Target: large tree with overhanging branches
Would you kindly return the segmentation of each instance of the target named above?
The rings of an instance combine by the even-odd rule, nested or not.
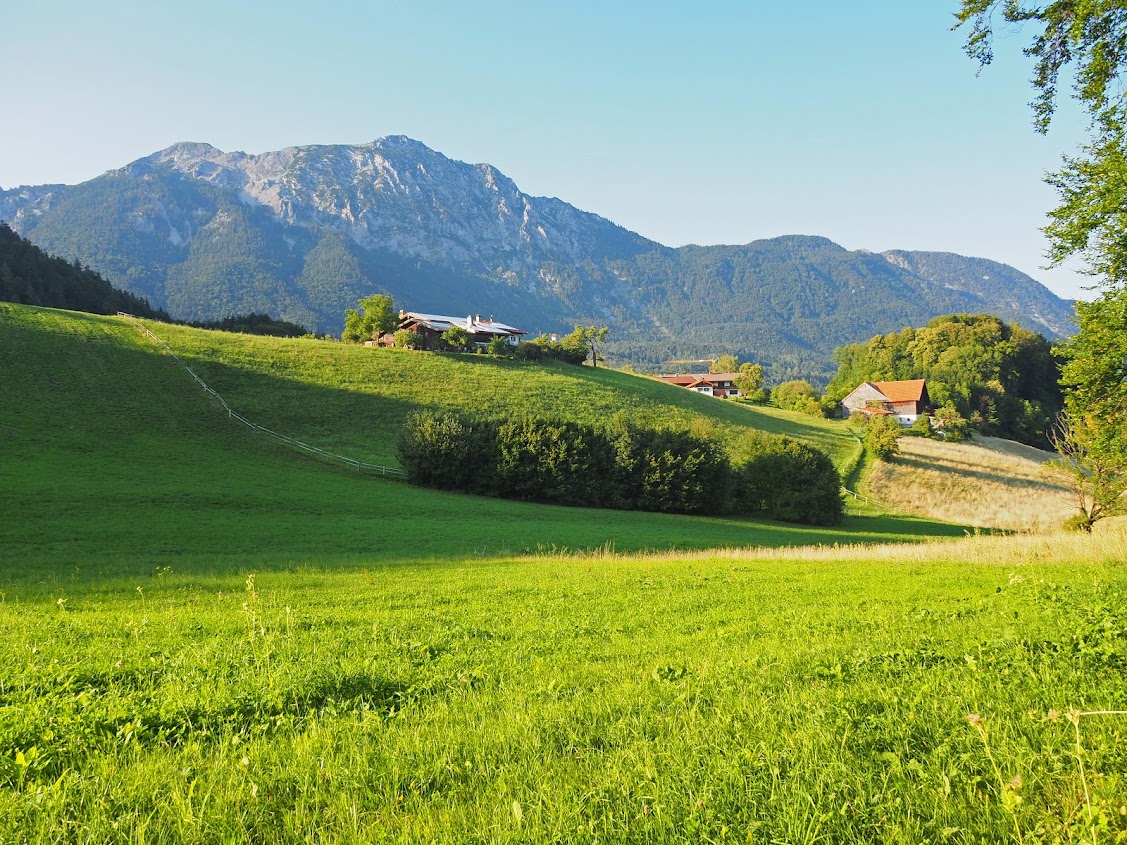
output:
[[[1089,138],[1077,154],[1065,156],[1060,170],[1045,177],[1059,192],[1060,201],[1044,230],[1049,239],[1048,259],[1052,267],[1071,257],[1083,258],[1100,294],[1094,302],[1077,304],[1078,334],[1060,349],[1065,361],[1061,378],[1067,397],[1057,442],[1062,454],[1063,477],[1082,502],[1099,501],[1099,507],[1079,507],[1083,518],[1073,523],[1089,531],[1097,519],[1127,510],[1127,308],[1127,94],[1123,86],[1127,65],[1127,5],[1121,0],[1059,0],[1040,4],[1013,0],[961,0],[954,28],[969,27],[966,52],[985,67],[993,61],[995,35],[1010,27],[1033,35],[1024,52],[1036,61],[1031,81],[1035,94],[1032,104],[1034,129],[1047,133],[1058,105],[1061,76],[1070,81],[1071,95],[1085,110],[1089,119]]]

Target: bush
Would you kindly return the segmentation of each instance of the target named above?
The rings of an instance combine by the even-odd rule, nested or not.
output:
[[[453,326],[439,337],[441,347],[449,351],[458,352],[462,352],[467,348],[471,341],[471,337],[467,331],[458,326]]]
[[[534,342],[520,342],[513,351],[514,355],[518,360],[531,361],[537,361],[543,359],[543,346]]]
[[[418,332],[408,329],[401,329],[395,332],[394,339],[394,346],[401,348],[419,348],[422,343],[422,337]]]
[[[814,388],[809,382],[802,380],[793,380],[781,384],[772,389],[770,395],[772,400],[778,407],[820,417],[825,416],[823,407]]]
[[[453,414],[424,411],[411,416],[406,421],[397,446],[398,457],[411,482],[422,486],[482,493],[495,493],[496,426],[483,421],[470,421]]]
[[[488,350],[489,354],[500,357],[507,356],[512,352],[513,348],[505,337],[497,336],[491,339],[488,344]]]
[[[593,428],[570,422],[541,419],[525,419],[502,423],[497,430],[496,455],[497,479],[500,495],[510,498],[539,500],[594,507],[602,505],[608,499],[605,479],[613,473],[615,454],[607,438]]]
[[[586,347],[580,348],[572,344],[566,345],[561,342],[552,342],[547,335],[542,335],[532,340],[520,343],[513,352],[518,359],[532,361],[544,359],[555,360],[571,364],[582,364],[586,359]]]
[[[472,421],[455,415],[424,412],[407,419],[397,451],[410,481],[424,486],[572,505],[694,514],[761,513],[773,518],[816,524],[832,524],[842,517],[838,475],[828,457],[814,448],[788,439],[757,435],[749,439],[751,456],[735,473],[727,455],[711,438],[684,431],[652,430],[618,419],[598,428],[565,421],[531,418],[502,422]]]
[[[1066,532],[1075,533],[1091,533],[1093,524],[1091,516],[1086,512],[1079,512],[1070,517],[1063,522],[1062,527]]]
[[[932,433],[931,418],[928,414],[920,414],[917,418],[905,433],[911,436],[924,437],[931,437]]]
[[[838,524],[844,516],[844,504],[841,493],[839,476],[828,456],[807,444],[787,438],[764,439],[755,445],[758,451],[736,466],[734,473],[733,506],[739,512],[761,514],[773,519],[820,525]]]
[[[898,440],[904,430],[894,416],[886,414],[874,414],[869,421],[864,438],[864,444],[875,456],[881,459],[890,459],[899,453]]]
[[[937,409],[934,415],[935,428],[942,433],[945,440],[954,441],[963,441],[969,436],[970,426],[969,422],[961,416],[954,407],[947,405]]]
[[[638,490],[636,507],[642,510],[683,513],[722,513],[730,509],[729,464],[727,457],[714,443],[686,432],[642,430],[635,435],[635,450],[630,459],[631,468],[636,477],[640,476],[641,484]]]

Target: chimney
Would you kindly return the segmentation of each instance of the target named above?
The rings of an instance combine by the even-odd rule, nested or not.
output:
[[[474,321],[472,313],[471,315],[467,315],[467,321],[468,327],[472,328],[474,325]]]

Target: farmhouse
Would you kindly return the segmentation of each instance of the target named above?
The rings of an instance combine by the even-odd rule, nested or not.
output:
[[[734,382],[741,374],[737,372],[727,373],[669,374],[662,374],[657,377],[666,382],[704,394],[720,398],[732,398],[740,396],[740,392]]]
[[[452,328],[457,327],[466,331],[476,346],[483,347],[496,337],[501,337],[514,346],[526,332],[511,326],[495,321],[492,316],[485,318],[480,315],[468,315],[464,318],[412,312],[400,311],[400,328],[417,332],[422,339],[422,348],[427,349],[435,348],[439,336]]]
[[[843,412],[846,416],[854,412],[885,414],[894,416],[901,425],[908,426],[915,422],[920,415],[928,412],[930,408],[930,400],[924,379],[914,380],[867,382],[860,385],[842,400]]]

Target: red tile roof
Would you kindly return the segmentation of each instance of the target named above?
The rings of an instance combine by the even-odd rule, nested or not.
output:
[[[870,382],[892,403],[904,402],[918,402],[923,401],[925,382],[924,378],[915,380]]]

